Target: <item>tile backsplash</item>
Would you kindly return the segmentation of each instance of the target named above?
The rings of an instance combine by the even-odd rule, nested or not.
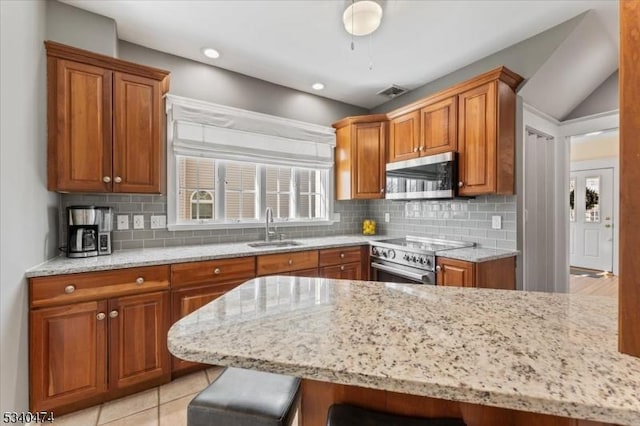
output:
[[[516,196],[481,196],[471,199],[461,199],[437,201],[414,201],[410,202],[379,200],[336,201],[334,210],[341,215],[341,221],[329,226],[305,226],[280,229],[289,239],[360,233],[362,220],[366,218],[377,220],[377,234],[395,235],[440,236],[449,239],[471,241],[483,247],[516,249]],[[116,215],[128,215],[130,230],[123,231],[113,230],[113,250],[126,249],[252,241],[264,239],[264,230],[260,228],[186,231],[169,231],[165,229],[150,229],[150,219],[152,215],[167,215],[167,196],[155,195],[72,194],[61,194],[60,224],[61,246],[66,240],[66,207],[73,205],[96,205],[113,207],[115,220]],[[133,215],[144,215],[144,230],[133,230]],[[494,214],[502,217],[502,230],[491,229],[491,218]],[[385,223],[385,213],[389,213],[390,221]]]
[[[435,201],[427,200],[403,202],[384,200],[369,200],[367,212],[370,218],[376,220],[379,233],[393,235],[438,236],[448,239],[476,242],[480,246],[492,248],[516,249],[516,196],[496,196],[492,195],[466,199],[442,200]],[[492,229],[491,224],[492,216],[501,216],[502,228],[498,230]],[[390,221],[385,223],[385,213],[389,213]]]
[[[58,234],[62,236],[60,245],[64,245],[66,240],[66,207],[74,205],[95,205],[112,207],[114,215],[113,250],[123,249],[161,247],[251,241],[264,239],[264,228],[184,231],[169,231],[165,229],[150,229],[151,215],[167,215],[167,203],[166,196],[154,195],[76,194],[61,194],[60,222],[61,228]],[[367,201],[335,201],[334,212],[340,213],[341,221],[329,226],[306,226],[281,228],[277,231],[284,233],[288,239],[293,238],[315,237],[359,233],[361,229],[361,223],[367,212]],[[123,231],[116,230],[114,218],[118,215],[129,215],[129,230]],[[133,229],[133,215],[144,215],[144,229],[138,230]]]

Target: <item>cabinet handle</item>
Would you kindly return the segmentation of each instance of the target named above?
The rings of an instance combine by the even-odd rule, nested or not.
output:
[[[437,265],[435,269],[436,272],[440,272],[442,268],[441,267],[440,265]]]
[[[116,183],[120,183],[122,182],[122,178],[120,176],[116,176],[114,179],[115,184]]]
[[[417,147],[413,149],[413,152],[418,152],[418,148]]]
[[[341,267],[340,265],[340,270],[343,271],[344,271],[345,268],[343,264]]]
[[[384,193],[385,189],[383,188],[381,188],[380,191],[380,193]]]
[[[137,285],[142,285],[145,281],[143,277],[138,277],[137,279],[136,277],[136,281],[135,279]]]
[[[419,152],[422,152],[424,148],[423,146],[420,146],[418,149]]]
[[[221,272],[220,268],[215,268],[213,272],[213,273],[217,275],[221,273]]]
[[[116,310],[114,310],[110,312],[109,315],[110,318],[114,318],[118,317],[118,311]]]
[[[106,316],[105,313],[101,312],[96,315],[97,320],[100,321],[104,320]]]
[[[340,253],[340,258],[342,258],[342,260],[345,256],[345,254],[344,253]]]
[[[110,183],[111,181],[111,177],[107,176],[104,176],[103,179],[102,179],[104,183]]]
[[[458,182],[458,187],[462,188],[464,185],[465,184],[461,181]]]
[[[71,284],[69,285],[68,285],[64,288],[64,292],[67,294],[69,294],[73,293],[76,289],[75,285]]]
[[[293,264],[293,260],[291,259],[289,259],[288,262],[289,265],[292,265]]]

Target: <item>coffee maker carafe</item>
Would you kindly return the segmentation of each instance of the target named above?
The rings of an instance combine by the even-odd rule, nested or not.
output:
[[[101,255],[111,254],[112,209],[108,207],[82,206],[71,206],[67,208],[68,215],[67,250],[67,256],[71,258],[76,258],[89,257]]]

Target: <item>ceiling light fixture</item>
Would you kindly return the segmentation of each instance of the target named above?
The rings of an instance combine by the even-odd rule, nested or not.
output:
[[[202,51],[203,54],[209,58],[216,59],[220,57],[220,53],[216,50],[212,48],[203,48]]]
[[[317,82],[319,83],[313,83],[312,88],[315,90],[323,90],[325,87],[326,86],[322,83]]]
[[[373,33],[380,25],[383,13],[382,8],[379,4],[371,0],[359,0],[357,1],[352,1],[343,14],[343,23],[346,31],[355,36],[363,36]]]

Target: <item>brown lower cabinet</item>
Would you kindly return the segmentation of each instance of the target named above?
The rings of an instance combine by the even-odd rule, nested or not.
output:
[[[170,377],[169,353],[166,344],[166,336],[169,326],[169,290],[157,292],[92,301],[55,307],[32,310],[30,314],[30,350],[31,362],[30,375],[31,395],[31,410],[55,410],[60,413],[92,404],[138,390],[137,385],[148,383],[153,385],[169,381]]]
[[[436,262],[437,264],[437,285],[447,286],[504,289],[516,290],[515,268],[516,270],[515,257],[511,257],[493,260],[477,263],[442,257],[438,257]]]

